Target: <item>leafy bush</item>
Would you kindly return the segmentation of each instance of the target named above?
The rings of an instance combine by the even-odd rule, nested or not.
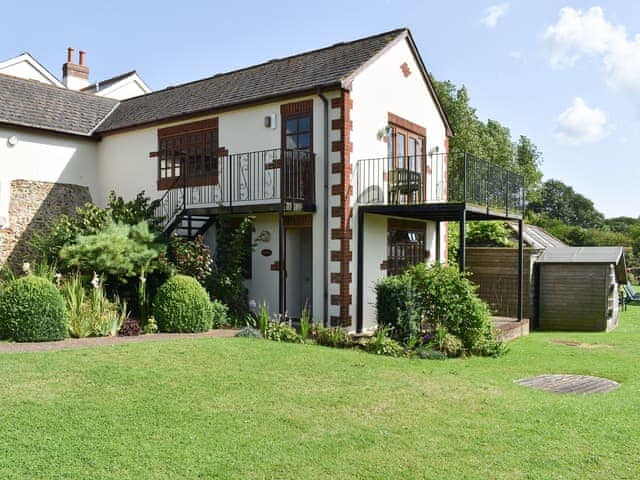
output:
[[[375,335],[367,340],[362,344],[362,348],[367,352],[382,355],[396,357],[402,357],[405,353],[405,349],[400,343],[392,339],[387,336],[387,329],[383,328],[378,328]]]
[[[51,281],[31,275],[24,277],[11,282],[4,291],[0,300],[0,333],[5,338],[11,338],[18,342],[61,340],[67,335],[67,315],[62,297]]]
[[[212,253],[208,245],[204,242],[203,237],[199,235],[193,240],[189,240],[178,237],[172,237],[169,241],[167,249],[167,258],[175,266],[178,273],[196,278],[202,285],[207,285],[212,272]]]
[[[260,331],[254,328],[247,326],[242,329],[235,334],[235,337],[239,337],[250,338],[260,339],[264,338]]]
[[[141,330],[139,322],[135,319],[127,318],[122,325],[118,333],[121,336],[137,336],[140,334]]]
[[[320,345],[336,348],[349,348],[353,346],[353,341],[351,337],[344,329],[337,327],[330,327],[328,328],[317,325],[314,333],[314,337],[317,344]]]
[[[160,331],[167,332],[200,332],[207,331],[212,328],[213,310],[208,294],[195,278],[182,275],[175,275],[168,280],[159,288],[153,303],[153,314],[158,324]]]
[[[377,284],[376,289],[378,296],[378,323],[384,328],[390,328],[389,332],[392,338],[406,345],[424,332],[435,335],[442,328],[442,339],[447,332],[461,341],[463,350],[467,352],[483,352],[477,345],[489,345],[496,343],[495,348],[491,347],[487,351],[499,350],[490,319],[488,306],[475,294],[476,287],[468,280],[465,274],[461,274],[456,267],[437,265],[429,266],[420,264],[410,268],[401,275],[384,279]]]
[[[307,340],[311,331],[312,325],[311,310],[306,302],[304,307],[301,313],[300,322],[300,335],[303,341]]]
[[[505,247],[513,247],[514,243],[510,239],[510,234],[502,221],[481,221],[469,223],[466,238],[466,245],[483,245]]]
[[[423,328],[419,306],[416,302],[416,294],[411,276],[405,275],[399,275],[387,277],[378,282],[375,287],[377,295],[377,322],[379,327],[385,329],[393,339],[405,343],[411,338],[420,334]]]
[[[225,304],[217,300],[211,301],[212,315],[212,328],[224,328],[229,326],[230,322],[228,308]]]
[[[470,350],[483,338],[492,334],[492,328],[488,306],[475,294],[476,287],[468,279],[465,274],[461,274],[456,267],[444,266],[438,264],[428,267],[424,264],[419,264],[409,269],[406,274],[411,276],[422,311],[425,320],[430,328],[434,328],[439,325],[444,326],[448,332],[459,338],[466,350]]]
[[[460,339],[454,335],[447,333],[444,337],[442,348],[442,352],[449,357],[460,357],[463,353],[463,345]]]
[[[298,343],[302,343],[302,338],[298,334],[294,328],[283,322],[269,322],[266,327],[264,337],[269,340],[280,342]]]

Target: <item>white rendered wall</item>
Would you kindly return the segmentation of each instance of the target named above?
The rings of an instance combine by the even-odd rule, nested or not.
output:
[[[128,80],[126,81],[120,82],[110,88],[96,92],[95,95],[98,96],[106,97],[118,100],[122,100],[142,95],[149,92],[134,80]]]
[[[217,117],[219,126],[219,145],[228,149],[229,153],[238,153],[281,148],[281,128],[280,105],[313,98],[313,150],[316,154],[315,186],[316,190],[316,210],[313,215],[312,228],[313,273],[312,284],[314,317],[322,320],[324,275],[323,263],[324,207],[323,199],[324,189],[324,104],[318,96],[306,96],[205,116],[104,136],[98,147],[99,161],[98,170],[100,186],[93,199],[100,205],[105,205],[109,191],[114,190],[128,201],[143,190],[153,199],[161,197],[165,191],[157,191],[157,158],[148,155],[158,150],[157,131],[161,128]],[[254,256],[254,279],[247,283],[251,297],[258,301],[266,299],[274,312],[278,310],[278,272],[270,270],[270,264],[278,259],[278,230],[277,215],[272,218],[261,214],[256,216],[256,233],[268,227],[273,237],[268,247],[258,246]],[[276,129],[264,127],[264,116],[276,114]],[[261,257],[259,249],[268,248],[274,252],[270,258]],[[208,239],[215,238],[215,230],[211,228],[207,235]],[[339,95],[335,91],[332,95],[327,92],[327,97]],[[296,260],[289,258],[290,263]]]
[[[8,218],[10,184],[12,180],[26,180],[63,183],[88,186],[93,198],[98,191],[97,178],[97,141],[74,136],[51,134],[35,130],[0,128],[0,216]],[[18,143],[12,146],[7,140],[14,136]]]
[[[60,86],[42,73],[38,68],[33,65],[26,59],[23,59],[19,61],[6,64],[4,66],[0,65],[0,73],[16,77],[31,80],[35,80],[50,85]]]

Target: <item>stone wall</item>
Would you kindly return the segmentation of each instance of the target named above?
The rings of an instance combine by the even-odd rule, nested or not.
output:
[[[47,232],[53,222],[59,215],[73,213],[77,207],[91,201],[91,197],[88,187],[78,185],[22,180],[12,180],[10,188],[9,219],[9,227],[4,229],[0,230],[0,265],[7,264],[15,269],[20,268],[23,262],[29,257],[31,252],[28,242],[35,232]]]

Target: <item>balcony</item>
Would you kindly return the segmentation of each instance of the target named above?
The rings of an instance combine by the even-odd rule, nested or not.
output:
[[[366,159],[357,161],[355,176],[355,193],[357,204],[365,206],[418,206],[432,204],[461,204],[465,209],[490,216],[513,218],[521,218],[524,210],[524,182],[523,177],[495,164],[466,153],[458,154],[438,153],[434,154]]]
[[[214,213],[217,209],[226,208],[249,212],[262,211],[286,211],[301,210],[310,211],[315,208],[315,154],[308,151],[280,149],[265,150],[219,156],[205,172],[200,164],[192,165],[183,161],[179,170],[182,174],[171,181],[164,195],[159,201],[155,214],[162,219],[165,229],[175,222],[176,218],[186,211],[203,215]]]

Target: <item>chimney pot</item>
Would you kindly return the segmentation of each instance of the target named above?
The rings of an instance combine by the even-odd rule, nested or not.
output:
[[[85,64],[85,58],[86,52],[82,50],[80,50],[79,53],[79,65],[84,66]]]
[[[68,49],[68,53],[67,62],[69,63],[73,63],[74,57],[74,48],[69,47]]]

